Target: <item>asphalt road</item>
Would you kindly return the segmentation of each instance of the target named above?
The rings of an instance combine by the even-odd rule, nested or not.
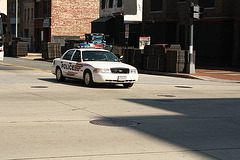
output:
[[[55,76],[49,73],[51,62],[36,61],[14,58],[6,58],[0,64],[0,159],[7,160],[55,159],[64,160],[73,160],[77,159],[84,160],[90,159],[103,160],[125,160],[129,159],[154,160],[165,159],[188,160],[240,160],[240,85],[235,83],[224,83],[153,75],[141,74],[138,82],[130,89],[125,89],[121,86],[109,85],[99,85],[94,88],[86,88],[81,81],[70,79],[60,84],[55,80]]]

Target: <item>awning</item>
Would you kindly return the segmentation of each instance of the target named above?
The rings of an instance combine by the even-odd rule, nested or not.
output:
[[[100,18],[99,18],[91,22],[92,23],[99,23],[103,22],[103,23],[108,21],[114,17],[102,17]]]

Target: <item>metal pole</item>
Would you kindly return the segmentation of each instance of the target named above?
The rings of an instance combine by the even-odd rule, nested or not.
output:
[[[193,53],[194,49],[193,45],[194,41],[194,34],[193,36],[194,32],[194,29],[193,18],[190,17],[190,35],[189,50],[189,65],[188,70],[189,74],[195,74],[195,65],[193,61],[194,57],[193,59]],[[194,0],[190,0],[190,7],[193,7],[194,5]]]
[[[16,37],[18,37],[18,0],[16,0]]]

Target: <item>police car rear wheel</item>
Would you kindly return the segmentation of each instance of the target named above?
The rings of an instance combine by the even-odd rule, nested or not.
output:
[[[62,74],[62,72],[60,68],[57,68],[56,73],[56,77],[57,81],[61,82],[65,80],[65,78]]]
[[[88,71],[87,71],[84,76],[84,81],[85,85],[90,87],[94,85],[94,83],[92,79],[92,74]]]

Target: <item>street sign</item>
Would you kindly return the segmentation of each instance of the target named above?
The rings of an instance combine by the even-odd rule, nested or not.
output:
[[[150,45],[150,42],[151,38],[149,37],[139,37],[139,49],[144,49],[145,45]]]

